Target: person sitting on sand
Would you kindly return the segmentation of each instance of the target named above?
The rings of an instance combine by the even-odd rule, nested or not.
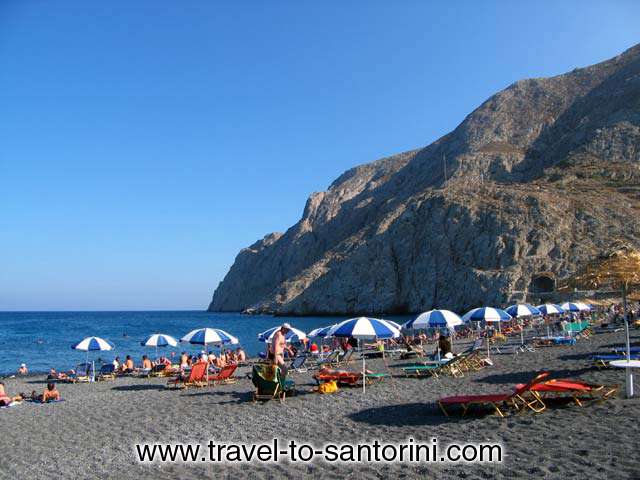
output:
[[[244,351],[241,347],[238,347],[236,350],[236,360],[238,363],[247,361],[246,360],[246,355]]]
[[[119,371],[121,368],[121,364],[120,357],[118,356],[116,356],[112,363],[113,367],[114,367],[114,371]]]
[[[37,402],[46,403],[54,401],[59,401],[61,398],[60,394],[56,387],[55,383],[49,382],[42,395],[38,395],[34,390],[31,394],[30,399]]]
[[[440,335],[438,341],[438,345],[439,355],[444,358],[448,354],[452,354],[452,347],[448,332],[444,332],[444,333]],[[434,357],[438,356],[438,351],[434,352]]]
[[[17,374],[20,375],[26,375],[28,374],[28,370],[26,364],[24,363],[22,363],[17,371]]]
[[[4,383],[0,381],[0,406],[8,406],[15,401],[20,401],[22,400],[22,396],[11,397],[6,394]]]
[[[126,355],[125,361],[123,365],[123,373],[132,373],[136,370],[135,369],[134,363],[130,355]]]
[[[149,358],[148,359],[147,355],[143,355],[142,360],[142,369],[145,370],[151,370],[153,367],[153,365]]]

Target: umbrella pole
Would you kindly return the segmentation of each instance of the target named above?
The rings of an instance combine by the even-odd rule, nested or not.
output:
[[[362,346],[362,342],[363,341],[359,340],[361,353],[362,357],[362,370],[363,388],[362,392],[364,396],[366,389],[366,359],[364,354],[364,350]]]
[[[623,284],[622,292],[623,294],[623,312],[625,328],[626,344],[626,357],[628,363],[631,359],[630,354],[630,340],[629,325],[627,311],[626,284]],[[626,393],[628,398],[633,397],[634,393],[633,376],[630,368],[626,368]]]

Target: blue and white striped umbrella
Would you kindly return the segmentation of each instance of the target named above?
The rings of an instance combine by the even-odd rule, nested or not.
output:
[[[174,337],[164,334],[159,333],[151,335],[145,340],[141,342],[141,346],[156,347],[164,347],[169,346],[173,347],[177,346],[177,341]]]
[[[180,342],[201,345],[212,345],[235,344],[239,343],[238,339],[224,330],[211,328],[202,328],[200,329],[193,330],[181,338]]]
[[[506,309],[506,312],[513,317],[517,317],[538,316],[543,313],[537,308],[531,305],[527,304],[517,304],[511,306]]]
[[[511,320],[511,315],[504,310],[498,308],[488,307],[482,307],[473,309],[465,314],[462,318],[463,322],[475,321],[494,322],[498,322]]]
[[[576,302],[574,303],[570,302],[566,302],[561,305],[561,307],[564,311],[568,312],[572,312],[585,311],[590,309],[584,304],[580,302]]]
[[[403,329],[402,328],[402,324],[401,326],[399,323],[389,320],[384,319],[383,321],[393,326],[399,330]]]
[[[417,317],[409,321],[402,325],[402,328],[410,330],[411,329],[444,328],[452,328],[463,323],[461,318],[456,314],[448,310],[431,310],[421,314]]]
[[[400,336],[400,330],[386,320],[364,317],[360,317],[343,321],[332,328],[328,333],[329,336],[340,337],[352,337],[358,339],[383,339],[396,338]]]
[[[335,326],[335,324],[333,325],[317,328],[308,333],[307,336],[310,338],[323,338],[327,337],[329,330]]]
[[[328,333],[329,336],[340,337],[352,337],[359,340],[366,339],[385,339],[396,338],[401,335],[400,331],[397,327],[385,320],[366,317],[359,317],[346,320],[334,326]],[[362,374],[363,394],[366,390],[366,356],[362,354]]]
[[[541,304],[543,305],[538,305],[536,308],[544,315],[560,314],[564,313],[564,311],[562,307],[558,305],[554,304]]]
[[[583,302],[575,302],[579,305],[583,306],[585,311],[588,311],[593,309],[593,306],[587,303]]]
[[[113,345],[106,340],[99,337],[95,337],[87,337],[70,347],[73,349],[86,352],[93,351],[109,351],[113,349]]]
[[[307,335],[302,331],[298,329],[291,327],[285,336],[285,342],[295,342],[303,340],[307,338]],[[258,340],[262,342],[271,343],[272,339],[275,334],[282,326],[280,325],[271,328],[263,332],[258,335]]]

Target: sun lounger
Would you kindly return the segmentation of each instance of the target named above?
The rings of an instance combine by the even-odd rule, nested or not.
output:
[[[94,376],[93,365],[90,363],[83,363],[76,366],[74,374],[68,375],[68,382],[75,383],[81,383],[90,382]]]
[[[582,400],[585,396],[590,399],[599,399],[604,400],[613,397],[618,391],[619,385],[602,385],[589,383],[578,380],[564,379],[553,379],[533,385],[532,390],[546,396],[569,396],[578,406],[582,406]]]
[[[339,350],[334,350],[336,351],[331,352],[326,358],[318,360],[318,365],[319,367],[335,365],[337,363],[340,352]]]
[[[205,362],[198,362],[193,365],[187,377],[178,376],[176,379],[169,380],[167,383],[167,388],[178,388],[182,389],[192,387],[201,387],[207,385],[206,377],[207,363]]]
[[[549,372],[543,372],[539,374],[527,384],[516,386],[512,392],[506,393],[501,393],[477,395],[469,395],[445,397],[438,400],[438,404],[443,413],[449,417],[449,413],[445,407],[459,406],[462,407],[462,414],[465,415],[470,407],[474,405],[490,405],[494,408],[496,413],[501,417],[506,416],[500,407],[505,405],[512,406],[517,410],[526,409],[528,408],[537,413],[544,411],[546,407],[539,394],[533,390],[533,387],[543,381],[549,376]]]
[[[354,386],[362,381],[363,377],[361,372],[353,372],[342,370],[322,369],[313,377],[317,382],[318,384],[330,381],[336,381],[338,384]],[[365,372],[365,381],[369,384],[376,382],[382,381],[390,376],[389,374],[385,373]]]
[[[277,398],[284,403],[287,394],[291,395],[295,394],[295,383],[291,380],[284,379],[280,368],[274,365],[254,365],[252,369],[252,382],[256,388],[253,397],[253,401],[264,400],[269,400]]]
[[[98,381],[104,381],[115,380],[116,376],[115,372],[115,368],[113,364],[105,364],[101,366],[101,367],[98,373],[97,378]]]
[[[353,357],[354,350],[355,349],[351,348],[338,357],[337,361],[335,362],[336,366],[344,365],[348,365],[351,360],[352,355]]]
[[[212,376],[209,376],[209,384],[225,384],[234,383],[238,380],[233,375],[237,368],[237,364],[232,364],[224,367],[216,374]]]
[[[438,377],[438,371],[441,365],[439,364],[417,364],[413,365],[407,366],[400,368],[407,377],[411,376],[416,377],[431,376]]]
[[[307,360],[307,355],[299,355],[294,358],[288,368],[288,371],[293,372],[300,373],[304,373],[308,370],[304,366]]]

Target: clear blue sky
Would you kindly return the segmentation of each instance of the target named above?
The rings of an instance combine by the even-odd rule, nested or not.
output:
[[[50,1],[2,0],[0,6],[0,309],[203,309],[239,250],[272,231],[283,231],[298,220],[309,193],[325,189],[335,177],[354,165],[428,144],[450,130],[486,98],[519,78],[557,74],[611,57],[640,41],[640,1],[562,2],[292,1]]]

